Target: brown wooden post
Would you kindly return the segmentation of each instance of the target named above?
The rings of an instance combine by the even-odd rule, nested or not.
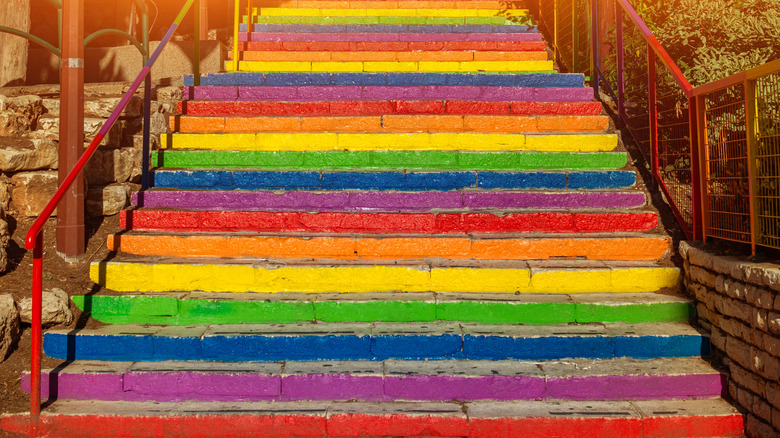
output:
[[[61,185],[84,151],[84,0],[62,0],[63,25],[61,67],[61,88],[59,154],[59,181]],[[85,227],[84,223],[85,205],[85,188],[83,173],[75,182],[58,206],[57,251],[66,259],[77,259],[85,254]]]

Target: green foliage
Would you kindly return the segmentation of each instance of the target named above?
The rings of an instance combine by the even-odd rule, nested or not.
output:
[[[780,0],[636,0],[635,6],[650,28],[694,86],[701,85],[762,64],[780,57]]]

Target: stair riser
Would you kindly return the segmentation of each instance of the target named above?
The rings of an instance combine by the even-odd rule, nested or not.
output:
[[[422,73],[429,72],[506,72],[510,73],[525,72],[549,72],[554,71],[552,61],[455,61],[450,62],[432,61],[410,61],[406,62],[388,61],[360,61],[348,62],[330,61],[318,62],[296,61],[239,61],[239,71],[264,72],[402,72]],[[226,61],[225,66],[226,71],[234,71],[233,61]]]
[[[170,119],[171,130],[180,133],[248,133],[281,132],[390,133],[420,133],[424,132],[475,133],[535,133],[539,132],[604,133],[609,125],[608,118],[600,116],[550,116],[542,117],[518,116],[474,116],[470,115],[402,116],[389,115],[380,117],[308,117],[302,118],[258,117],[246,118],[230,117],[226,118],[187,116],[175,116]]]
[[[421,151],[523,152],[527,151],[548,152],[609,152],[615,150],[618,144],[617,136],[610,134],[588,134],[584,135],[570,134],[546,135],[454,133],[367,134],[353,133],[260,133],[258,134],[172,134],[161,137],[161,147],[165,149],[197,149],[231,151]]]
[[[430,192],[422,193],[408,192],[404,193],[392,192],[289,192],[285,193],[261,192],[184,192],[174,191],[154,192],[133,193],[133,206],[154,208],[173,208],[207,210],[280,211],[351,211],[422,212],[436,210],[517,210],[521,209],[550,210],[622,209],[643,207],[646,203],[645,193],[639,192],[542,193],[526,192]]]
[[[507,152],[489,153],[449,151],[336,151],[326,152],[266,151],[173,151],[153,151],[151,162],[153,167],[184,168],[251,168],[313,170],[344,169],[385,170],[483,170],[487,171],[538,170],[609,170],[623,168],[627,162],[627,154],[623,152],[578,153],[570,152]]]
[[[467,34],[484,33],[505,34],[536,33],[536,26],[518,25],[463,24],[447,25],[405,25],[381,24],[329,25],[287,24],[254,24],[251,34],[264,33],[354,33],[361,34],[365,33],[414,34],[424,33],[433,34]],[[247,24],[240,24],[239,42],[247,42]],[[401,38],[397,35],[390,41],[397,41]],[[443,36],[445,41],[451,37]],[[540,38],[538,36],[532,40]],[[373,41],[369,39],[365,41]]]
[[[528,15],[527,9],[501,7],[497,8],[430,8],[423,6],[411,8],[381,7],[351,8],[345,8],[341,7],[335,8],[320,7],[310,8],[268,7],[254,8],[251,12],[252,19],[276,17],[319,17],[323,18],[338,17],[394,17],[399,18],[404,17],[408,18],[417,17],[446,17],[450,18],[465,17],[485,17],[489,18],[502,17],[524,17]],[[243,22],[247,23],[247,15],[242,15]]]
[[[471,101],[432,101],[428,100],[414,101],[392,100],[394,101],[333,101],[293,102],[271,101],[236,102],[186,101],[178,104],[179,113],[192,115],[255,116],[259,115],[272,116],[356,116],[405,114],[406,115],[457,114],[490,115],[601,115],[601,105],[597,102],[514,102],[505,101],[495,102]]]
[[[474,75],[458,73],[297,73],[273,73],[237,72],[228,74],[212,74],[201,77],[200,86],[291,86],[295,87],[306,86],[385,86],[398,87],[431,86],[509,87],[562,88],[583,88],[585,77],[581,74],[550,74],[540,73],[492,75],[488,74]],[[184,85],[193,87],[195,79],[191,76],[185,76]]]
[[[443,416],[425,412],[405,414],[379,415],[339,413],[328,414],[326,407],[316,412],[291,414],[235,413],[187,415],[176,413],[164,415],[67,415],[47,414],[43,415],[39,431],[49,437],[106,437],[121,429],[126,437],[165,438],[173,436],[197,438],[246,437],[363,437],[367,436],[500,438],[559,437],[586,436],[596,438],[615,437],[618,430],[620,438],[634,438],[668,436],[703,437],[743,437],[745,423],[742,415],[664,415],[641,417],[631,412],[587,417],[583,416],[567,417],[548,415],[513,418],[468,418],[464,415],[451,414]],[[29,422],[25,415],[15,415],[0,418],[1,429],[27,434],[29,430]]]
[[[266,31],[261,33],[255,32],[251,33],[251,42],[266,42],[270,41],[289,42],[324,42],[328,41],[377,43],[386,42],[498,42],[506,43],[523,42],[542,42],[542,35],[534,32],[508,33],[474,32],[454,33],[447,31],[437,33],[433,32],[378,33],[365,31],[345,33],[342,26],[338,26],[339,31],[327,32],[320,28],[315,27],[308,32],[294,32]],[[247,34],[243,31],[239,36],[239,42],[247,43]]]
[[[654,292],[665,287],[676,287],[681,279],[677,268],[633,268],[611,269],[549,270],[532,271],[525,268],[481,268],[415,267],[383,266],[357,267],[352,266],[324,267],[313,266],[287,267],[271,265],[181,265],[160,263],[140,264],[108,262],[91,265],[90,276],[95,283],[117,291],[168,291],[197,290],[215,292],[241,292],[362,293],[399,291],[406,292],[537,293],[628,293]]]
[[[717,398],[724,393],[724,376],[718,373],[706,375],[646,376],[597,376],[585,378],[550,378],[527,376],[483,376],[475,377],[443,376],[380,376],[304,374],[283,376],[252,374],[127,372],[123,374],[58,374],[55,381],[47,372],[42,375],[42,397],[47,398],[52,387],[56,387],[57,399],[146,401],[151,400],[165,402],[189,400],[214,401],[250,401],[266,400],[285,401],[330,400],[388,401],[399,400],[435,401],[464,400],[535,400],[554,399],[577,400],[648,400]],[[29,391],[29,373],[23,373],[22,390]]]
[[[540,102],[587,102],[593,99],[592,90],[587,88],[562,88],[550,87],[544,88],[522,87],[452,86],[417,86],[413,87],[395,86],[305,86],[301,87],[279,86],[265,86],[261,87],[247,86],[236,87],[226,86],[212,87],[184,87],[184,95],[186,100],[232,101],[358,101],[421,100],[440,100],[471,99],[492,102],[523,101]]]
[[[509,337],[462,335],[458,334],[431,336],[422,335],[304,336],[228,336],[183,337],[107,335],[99,336],[47,333],[44,337],[44,350],[46,355],[55,359],[125,361],[193,361],[257,362],[343,360],[380,360],[395,359],[418,360],[508,360],[551,360],[571,358],[609,359],[623,357],[643,359],[708,356],[710,351],[709,339],[701,336],[687,335],[657,336],[605,336],[514,338]]]
[[[227,231],[334,233],[401,233],[422,234],[512,233],[529,232],[566,233],[621,232],[647,231],[657,226],[657,215],[653,213],[530,213],[501,216],[475,213],[465,214],[383,213],[270,213],[260,212],[160,211],[137,210],[120,212],[120,226],[126,229],[158,231],[199,231],[204,232]]]
[[[144,295],[140,296],[73,296],[74,303],[94,319],[109,324],[163,324],[181,326],[204,324],[243,324],[288,323],[321,321],[338,322],[369,322],[378,321],[395,322],[418,321],[422,322],[445,321],[457,321],[484,324],[512,324],[537,325],[604,322],[650,323],[655,322],[687,322],[692,312],[690,304],[686,302],[638,304],[624,303],[617,305],[594,303],[563,302],[525,303],[486,301],[447,301],[446,296],[439,301],[432,300],[426,301],[322,301],[315,298],[295,302],[285,301],[258,301],[203,299],[181,299],[165,296]]]
[[[482,52],[497,51],[513,52],[536,51],[545,51],[545,44],[540,41],[520,41],[516,42],[496,41],[427,41],[405,42],[398,41],[376,42],[354,41],[339,41],[332,37],[333,41],[285,41],[279,40],[260,42],[240,43],[239,51],[346,51],[395,51],[399,52],[416,51],[467,51],[478,50]]]
[[[304,0],[300,1],[292,0],[257,0],[252,3],[254,7],[252,13],[257,14],[258,8],[309,8],[332,9],[388,9],[392,8],[403,9],[429,8],[448,9],[497,9],[506,8],[506,4],[499,1],[439,1],[417,0],[392,1],[390,0],[366,0],[344,1],[320,0]]]
[[[116,235],[108,237],[108,250],[143,256],[241,258],[248,257],[281,259],[370,260],[424,260],[435,258],[454,260],[536,260],[565,259],[653,261],[661,258],[670,250],[671,239],[656,238],[570,239],[503,239],[480,240],[449,238],[392,238],[376,239],[354,238],[322,238],[214,236],[176,236]]]
[[[492,190],[497,189],[568,189],[572,190],[595,189],[625,189],[636,185],[636,174],[632,172],[561,172],[539,173],[481,172],[342,172],[285,172],[205,171],[156,171],[152,173],[152,186],[158,188],[174,188],[184,190],[313,190],[333,191],[356,190],[409,191],[452,191],[470,189]]]
[[[304,52],[282,51],[265,51],[261,52],[244,52],[240,54],[239,60],[250,62],[465,62],[478,61],[494,62],[513,61],[517,62],[524,61],[547,61],[547,52],[476,52],[472,51],[404,52],[381,52],[377,51],[365,52],[333,51],[310,51]],[[233,56],[227,56],[230,61]]]
[[[252,18],[256,26],[265,24],[274,25],[345,25],[349,26],[356,25],[401,25],[412,26],[416,25],[435,26],[494,25],[492,26],[508,25],[512,26],[517,24],[517,19],[498,16],[486,17],[458,17],[414,16],[303,16],[290,15],[286,16],[257,16]],[[246,32],[246,18],[244,18],[241,31]]]

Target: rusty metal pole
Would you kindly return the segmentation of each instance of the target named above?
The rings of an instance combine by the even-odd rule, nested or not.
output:
[[[63,18],[62,33],[60,126],[59,149],[59,183],[61,184],[80,157],[84,149],[84,0],[63,0],[62,5]],[[84,223],[85,205],[85,184],[83,174],[75,182],[58,207],[57,250],[65,259],[75,260],[85,254],[85,227]]]

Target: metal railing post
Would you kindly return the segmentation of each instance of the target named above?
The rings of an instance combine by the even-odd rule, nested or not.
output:
[[[571,58],[572,62],[570,71],[573,73],[581,73],[579,66],[579,46],[580,36],[578,27],[579,17],[579,12],[577,2],[579,0],[569,0],[571,5],[571,37],[572,39],[571,46],[572,53]]]
[[[693,217],[692,230],[693,240],[702,240],[703,220],[702,214],[701,195],[702,184],[700,164],[701,134],[699,126],[701,122],[699,116],[699,100],[695,96],[688,98],[689,104],[688,114],[689,126],[690,150],[691,160],[691,184],[692,188],[691,193],[692,219]]]
[[[599,53],[600,49],[599,26],[598,0],[589,0],[591,7],[590,34],[591,59],[591,85],[594,90],[595,98],[599,98],[599,84],[600,58]]]
[[[30,437],[37,437],[39,428],[41,408],[41,371],[42,341],[42,299],[43,265],[43,234],[42,231],[36,235],[35,240],[36,245],[33,251],[32,296],[31,335],[30,393]]]
[[[648,80],[648,105],[649,127],[651,163],[651,169],[653,185],[654,190],[657,190],[660,182],[658,140],[657,96],[657,72],[656,67],[655,54],[651,45],[647,43],[647,58]]]
[[[615,3],[616,11],[616,47],[617,57],[616,61],[617,79],[617,95],[618,117],[621,128],[624,124],[625,112],[625,87],[624,64],[624,49],[623,26],[623,12],[617,0]]]
[[[200,4],[200,0],[194,0],[194,7],[194,53],[193,70],[194,86],[200,86],[200,31],[201,21],[200,17],[201,11]]]
[[[707,118],[706,111],[707,109],[705,95],[696,95],[697,124],[698,132],[698,144],[699,174],[701,182],[699,186],[701,215],[702,216],[701,225],[701,235],[702,241],[706,243],[707,237],[707,233],[711,225],[711,218],[709,206],[709,197],[707,181],[710,181],[710,174],[708,166],[709,158],[709,140],[707,132]]]
[[[239,50],[240,20],[240,0],[234,0],[234,28],[233,39],[234,43],[233,50],[233,71],[238,71],[239,67]]]
[[[744,83],[745,91],[746,136],[746,153],[748,164],[747,171],[749,194],[750,228],[752,254],[756,255],[756,247],[758,234],[757,217],[757,188],[756,183],[757,175],[756,162],[755,158],[757,155],[757,130],[756,117],[757,113],[756,102],[756,79],[746,79]]]
[[[152,80],[151,72],[145,77],[144,88],[143,132],[142,159],[142,166],[141,170],[142,174],[142,190],[148,189],[150,185],[150,171],[151,135],[150,131],[151,127],[151,106]],[[143,42],[145,51],[144,60],[144,66],[148,62],[150,53],[149,46],[149,34],[148,9],[144,11],[142,18]]]

